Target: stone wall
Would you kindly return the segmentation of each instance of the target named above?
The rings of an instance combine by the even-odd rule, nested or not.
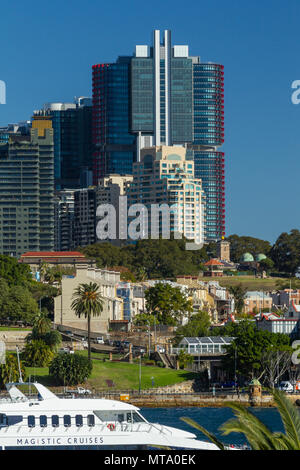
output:
[[[26,336],[31,332],[29,331],[17,331],[9,330],[7,331],[0,331],[0,341],[1,341],[5,342],[6,350],[13,350],[17,347],[15,346],[23,347],[25,343],[25,340]]]

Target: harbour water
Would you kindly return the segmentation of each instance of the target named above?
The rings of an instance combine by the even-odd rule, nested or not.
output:
[[[212,408],[201,407],[199,408],[193,407],[181,408],[141,408],[142,413],[147,420],[158,423],[176,427],[195,433],[199,439],[207,441],[209,439],[199,431],[183,422],[179,417],[187,417],[191,418],[200,424],[209,431],[213,433],[223,442],[227,444],[235,444],[242,445],[246,444],[244,436],[236,433],[232,433],[224,437],[218,428],[224,423],[234,416],[232,410],[226,407]],[[275,408],[251,408],[251,411],[273,431],[284,431],[280,416]]]

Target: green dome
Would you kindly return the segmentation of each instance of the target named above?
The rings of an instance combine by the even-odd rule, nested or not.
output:
[[[241,258],[241,262],[253,262],[254,260],[253,256],[251,255],[253,254],[248,253],[244,253]]]
[[[261,253],[257,255],[256,256],[256,261],[260,262],[261,261],[266,259],[267,258],[266,255],[265,255]]]
[[[252,379],[250,383],[248,384],[250,385],[254,385],[261,386],[261,385],[258,379]]]

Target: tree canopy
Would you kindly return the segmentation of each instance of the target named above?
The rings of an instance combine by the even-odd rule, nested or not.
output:
[[[284,272],[294,275],[300,265],[300,230],[293,229],[288,233],[284,232],[278,237],[271,251],[271,257],[275,264],[278,270]]]
[[[240,260],[242,255],[247,252],[251,253],[253,256],[257,255],[261,253],[265,254],[266,256],[269,254],[272,247],[269,241],[266,241],[261,239],[248,236],[239,236],[234,234],[227,237],[226,240],[230,242],[230,255],[232,261],[238,263]]]
[[[97,265],[100,268],[120,266],[125,266],[133,273],[136,278],[142,280],[154,278],[162,279],[165,278],[175,278],[180,275],[197,275],[203,268],[203,263],[208,260],[210,256],[207,251],[209,246],[202,248],[201,250],[191,251],[185,249],[185,241],[172,239],[170,240],[162,239],[154,240],[151,239],[147,240],[138,240],[136,244],[119,247],[114,246],[109,243],[97,243],[80,249],[86,256],[96,259]]]
[[[23,285],[29,282],[31,282],[32,278],[31,271],[29,265],[20,263],[14,258],[9,256],[4,255],[0,255],[0,278],[5,279],[9,286],[16,285]]]
[[[146,305],[146,309],[147,313],[156,317],[158,323],[169,325],[175,325],[179,323],[184,316],[188,316],[193,312],[192,303],[182,291],[177,287],[173,287],[167,283],[158,282],[154,286],[147,289],[145,293]]]
[[[225,368],[233,373],[235,369],[238,374],[246,378],[258,377],[264,370],[263,360],[266,358],[265,353],[269,351],[281,351],[290,350],[290,339],[288,335],[277,333],[271,333],[265,330],[259,330],[253,322],[247,320],[243,320],[238,323],[230,323],[224,327],[218,328],[213,328],[213,334],[224,336],[229,336],[234,337],[233,341],[226,349],[228,354],[224,358],[223,363]]]

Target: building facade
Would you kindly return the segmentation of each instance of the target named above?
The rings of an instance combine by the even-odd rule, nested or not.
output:
[[[45,123],[45,127],[40,129],[32,129],[30,135],[23,135],[16,133],[10,134],[7,142],[0,143],[0,253],[7,255],[18,257],[26,251],[51,251],[54,247],[54,168],[53,131],[49,122]]]
[[[32,128],[39,128],[43,121],[50,121],[54,134],[54,165],[55,187],[57,190],[69,188],[75,189],[89,186],[92,182],[92,104],[91,99],[85,98],[78,98],[75,103],[48,103],[44,105],[43,109],[35,112],[32,121]]]
[[[133,180],[127,192],[129,212],[131,207],[136,204],[143,204],[147,210],[144,220],[144,232],[140,232],[140,238],[168,238],[172,235],[179,238],[185,237],[199,244],[204,243],[205,209],[205,198],[200,179],[194,178],[194,161],[186,159],[186,149],[181,146],[157,146],[141,149],[141,161],[133,164]],[[154,212],[160,206],[166,206],[166,219],[163,215]]]
[[[75,190],[63,190],[55,192],[54,204],[55,226],[55,245],[54,249],[57,251],[68,251],[74,247],[74,194]]]
[[[254,312],[258,313],[265,309],[269,311],[271,311],[272,307],[272,298],[269,294],[262,291],[248,291],[245,296],[244,303],[244,309],[245,313],[252,313]]]
[[[56,325],[66,326],[83,330],[87,330],[87,319],[82,316],[79,318],[71,307],[72,302],[72,298],[74,291],[80,284],[94,282],[99,285],[99,292],[104,300],[103,310],[99,317],[91,317],[91,332],[108,333],[110,326],[110,322],[123,320],[123,299],[117,296],[116,289],[120,281],[120,273],[92,268],[83,265],[76,268],[76,276],[72,277],[63,276],[61,286],[62,294],[54,298],[54,321]]]
[[[74,247],[82,246],[83,247],[92,244],[96,242],[96,192],[94,187],[77,190],[74,193],[74,220],[73,241]]]
[[[119,57],[116,63],[93,65],[93,143],[95,147],[93,165],[94,185],[102,177],[113,172],[123,174],[132,172],[133,162],[140,161],[141,149],[153,146],[187,145],[195,165],[195,178],[201,178],[207,199],[207,229],[205,234],[206,240],[218,240],[225,235],[225,198],[224,153],[218,150],[224,141],[224,68],[221,64],[202,63],[199,56],[190,56],[188,45],[172,46],[170,30],[164,31],[162,43],[160,30],[155,30],[153,36],[153,46],[137,45],[133,56]]]

